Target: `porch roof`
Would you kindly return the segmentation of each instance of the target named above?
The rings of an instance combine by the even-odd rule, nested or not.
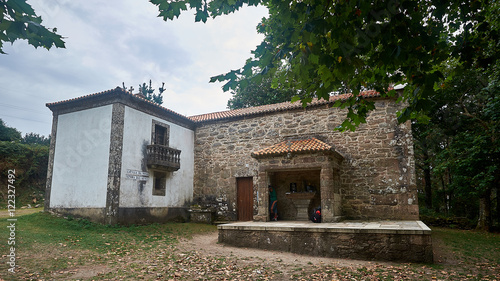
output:
[[[322,152],[320,151],[329,152],[334,152],[334,148],[324,142],[313,137],[308,139],[298,140],[287,140],[271,146],[252,153],[252,157],[256,158],[260,157],[273,156],[291,153]]]

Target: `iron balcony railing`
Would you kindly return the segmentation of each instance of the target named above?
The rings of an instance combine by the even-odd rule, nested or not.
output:
[[[171,171],[176,171],[180,169],[180,155],[181,151],[176,149],[171,148],[167,146],[154,144],[147,146],[147,164],[149,168],[154,168],[166,170]]]

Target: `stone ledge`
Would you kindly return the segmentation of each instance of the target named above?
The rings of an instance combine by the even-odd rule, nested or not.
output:
[[[311,222],[237,222],[218,226],[219,236],[218,242],[237,247],[246,247],[288,252],[307,255],[368,260],[377,260],[433,263],[433,257],[431,231],[426,225],[419,221],[394,221],[326,223],[315,224]]]
[[[280,221],[278,222],[235,222],[226,224],[218,225],[218,229],[222,230],[275,231],[285,231],[314,232],[348,233],[369,233],[392,234],[430,234],[432,230],[420,221],[379,221],[359,222],[353,221],[349,222],[331,223],[319,223],[291,221]]]
[[[195,223],[200,223],[213,224],[215,219],[215,211],[207,209],[192,209],[188,210],[189,214],[190,214],[189,219],[189,221]]]

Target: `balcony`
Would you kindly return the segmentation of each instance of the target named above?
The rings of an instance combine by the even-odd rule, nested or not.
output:
[[[176,171],[180,169],[180,156],[181,150],[174,149],[163,145],[152,144],[147,146],[147,164],[148,168],[159,169],[169,171]]]

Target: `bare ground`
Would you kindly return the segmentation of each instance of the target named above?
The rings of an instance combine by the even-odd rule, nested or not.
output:
[[[183,239],[177,247],[180,251],[187,252],[195,252],[204,256],[208,255],[228,257],[233,257],[246,263],[265,263],[271,267],[282,271],[287,270],[290,266],[294,268],[311,265],[323,265],[327,264],[342,267],[357,267],[370,266],[373,262],[353,260],[306,256],[285,252],[272,251],[250,248],[239,248],[218,243],[218,232],[197,235],[190,239]]]
[[[40,245],[34,252],[19,255],[19,267],[15,275],[7,276],[0,272],[0,280],[37,280],[471,280],[500,280],[500,268],[499,264],[483,263],[463,263],[464,259],[458,256],[438,238],[433,240],[435,265],[382,262],[376,262],[306,256],[283,252],[271,251],[249,248],[240,248],[219,244],[217,230],[204,234],[198,234],[189,239],[183,238],[173,245],[157,246],[141,246],[140,249],[129,251],[126,246],[121,246],[125,254],[118,255],[113,252],[98,254],[91,251],[82,251],[70,250],[64,246],[47,248]],[[59,260],[65,264],[64,270],[55,269],[61,267]]]
[[[21,209],[21,208],[15,210],[15,215],[18,216],[30,214],[34,213],[41,212],[43,211],[43,207],[41,208],[25,208]],[[6,209],[0,209],[0,219],[7,218],[9,217],[9,211]]]
[[[321,278],[320,269],[325,266],[336,268],[349,268],[354,269],[374,266],[381,263],[376,263],[365,261],[304,256],[291,253],[261,250],[250,248],[238,248],[217,243],[218,235],[216,231],[205,234],[198,234],[189,239],[181,239],[175,247],[170,249],[155,249],[140,257],[136,255],[130,255],[116,261],[101,265],[89,266],[76,266],[63,271],[57,271],[51,276],[56,279],[62,279],[83,280],[87,279],[124,280],[134,279],[159,280],[332,280],[326,272]],[[384,263],[384,266],[391,266],[391,263]],[[134,270],[137,274],[131,274]]]

